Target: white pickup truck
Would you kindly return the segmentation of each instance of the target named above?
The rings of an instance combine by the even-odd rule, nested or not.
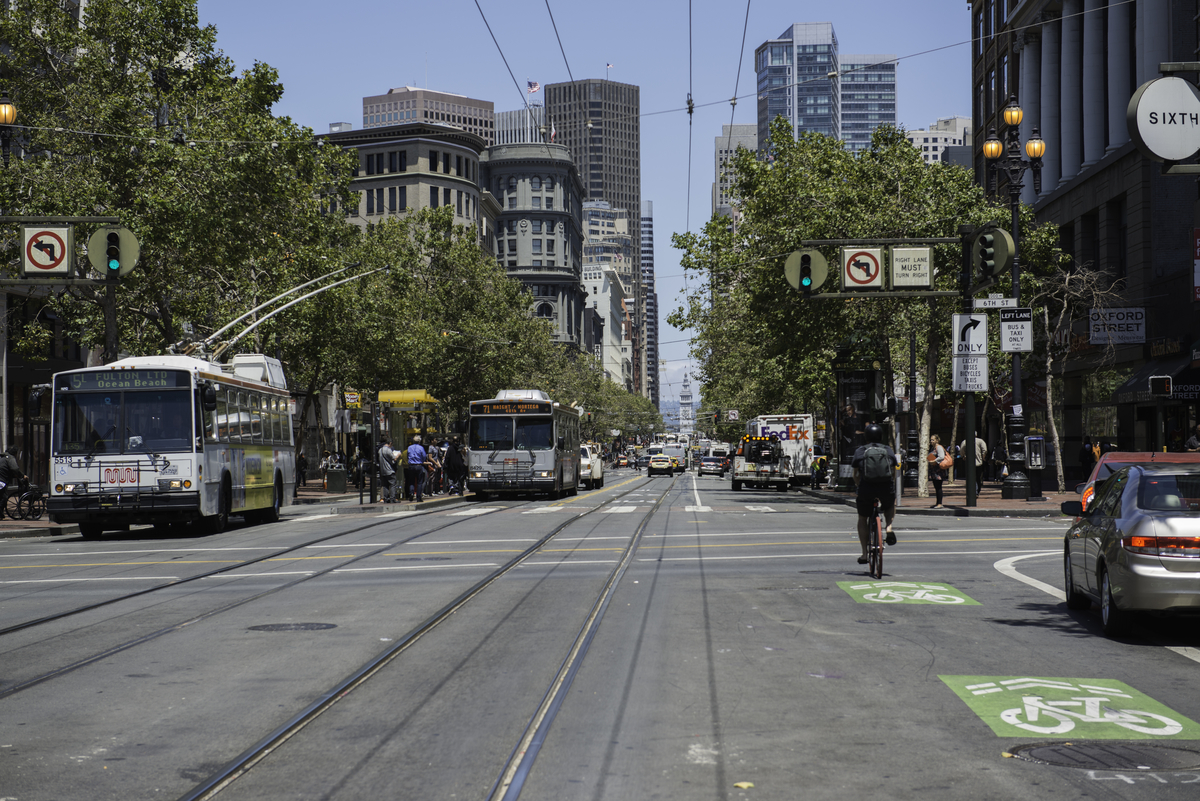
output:
[[[584,444],[581,448],[580,480],[587,485],[588,489],[595,489],[604,486],[603,465],[603,459],[597,446]]]

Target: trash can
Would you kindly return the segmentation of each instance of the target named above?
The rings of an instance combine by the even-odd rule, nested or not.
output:
[[[329,493],[334,493],[345,494],[347,487],[347,475],[345,469],[341,468],[333,468],[326,471],[326,491]]]

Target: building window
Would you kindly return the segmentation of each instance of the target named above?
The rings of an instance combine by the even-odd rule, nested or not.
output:
[[[516,209],[517,205],[516,202],[517,200],[515,196],[509,196],[508,201],[508,209]]]
[[[456,154],[455,159],[455,174],[461,176],[463,175],[462,157]]]
[[[542,254],[542,239],[532,239],[531,242],[531,252],[534,254]]]
[[[407,208],[407,188],[404,186],[400,186],[398,193],[398,207],[401,212],[405,211]]]
[[[450,174],[450,153],[443,153],[443,174]]]
[[[366,196],[366,216],[374,215],[375,211],[375,196],[373,190],[367,190],[365,194]]]
[[[450,205],[451,199],[451,189],[445,188],[443,191],[443,205]]]
[[[554,201],[553,197],[545,197],[545,209],[550,210],[554,208]]]
[[[540,191],[541,187],[541,180],[539,176],[535,176],[531,178],[531,186],[532,190],[536,191]]]
[[[532,197],[531,200],[531,207],[534,209],[541,209],[541,197]]]
[[[531,220],[531,233],[540,235],[542,232],[542,221],[534,219],[536,220]]]
[[[438,198],[439,196],[437,187],[430,187],[430,207],[435,208],[438,206]]]
[[[463,216],[463,194],[461,190],[457,190],[456,199],[456,212],[458,216]]]
[[[384,213],[384,187],[380,187],[375,190],[376,200],[376,207],[380,215]]]
[[[541,267],[543,262],[539,259],[535,259],[530,263],[535,267]]]
[[[517,254],[517,240],[508,240],[508,252],[512,254]]]
[[[438,160],[439,158],[437,150],[430,150],[429,157],[429,172],[436,172],[438,168]]]
[[[547,239],[545,244],[546,250],[546,254],[550,255],[555,253],[555,239]]]
[[[396,206],[397,196],[396,187],[388,187],[388,209],[389,213],[396,213],[397,208]]]

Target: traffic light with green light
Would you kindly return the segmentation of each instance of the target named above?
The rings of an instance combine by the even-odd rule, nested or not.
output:
[[[107,234],[106,241],[107,241],[105,253],[106,277],[110,277],[114,278],[118,277],[121,265],[121,245],[119,233],[115,231],[111,231]]]

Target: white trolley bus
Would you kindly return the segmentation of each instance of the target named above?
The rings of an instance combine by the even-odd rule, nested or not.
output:
[[[178,355],[129,358],[105,366],[58,373],[54,377],[49,512],[54,522],[79,524],[82,537],[95,540],[105,531],[146,523],[163,526],[200,521],[211,533],[224,530],[230,514],[241,514],[250,522],[275,522],[282,506],[292,500],[295,475],[290,399],[282,368],[278,360],[258,354],[241,354],[225,365]]]
[[[494,494],[545,493],[558,497],[577,494],[580,481],[580,410],[551,401],[547,394],[539,390],[503,390],[495,399],[471,401],[468,441],[470,450],[467,487],[482,500]]]

